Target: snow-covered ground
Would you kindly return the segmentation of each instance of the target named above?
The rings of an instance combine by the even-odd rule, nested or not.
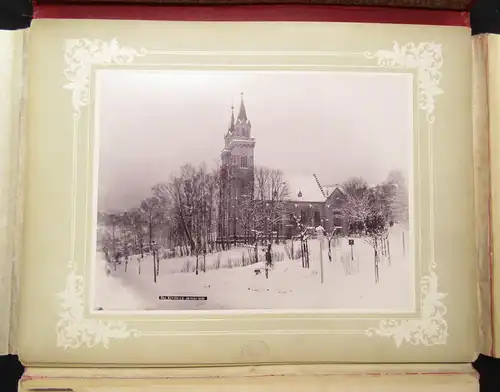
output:
[[[106,262],[98,255],[96,269],[96,286],[95,307],[104,310],[186,310],[301,309],[369,311],[386,310],[403,312],[412,310],[414,305],[414,264],[408,251],[408,233],[397,226],[391,229],[389,240],[391,260],[380,254],[379,282],[375,284],[374,255],[373,248],[362,239],[354,239],[353,261],[348,239],[342,239],[333,250],[331,263],[328,257],[328,247],[325,239],[323,253],[323,283],[321,283],[321,261],[319,240],[308,240],[310,252],[310,268],[303,268],[301,258],[292,261],[289,257],[291,242],[287,242],[288,253],[284,244],[273,246],[273,252],[277,253],[282,261],[275,262],[266,280],[264,262],[246,265],[253,250],[243,247],[206,256],[206,272],[202,272],[203,258],[200,256],[200,271],[198,275],[194,274],[195,257],[189,256],[160,260],[160,271],[155,284],[154,280],[152,256],[146,256],[140,263],[140,275],[138,263],[139,256],[133,256],[128,263],[126,272],[124,263],[118,265],[116,271],[111,265],[107,274]],[[206,296],[208,300],[160,300],[158,296]],[[294,241],[295,253],[301,244]]]

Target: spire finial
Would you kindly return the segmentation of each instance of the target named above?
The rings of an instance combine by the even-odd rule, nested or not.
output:
[[[234,102],[232,102],[231,109],[231,116],[229,130],[231,133],[234,129],[235,122],[234,115]]]
[[[238,116],[238,120],[245,122],[248,120],[247,117],[246,110],[244,104],[243,97],[244,93],[242,92],[239,94],[241,95],[241,99],[240,110]]]

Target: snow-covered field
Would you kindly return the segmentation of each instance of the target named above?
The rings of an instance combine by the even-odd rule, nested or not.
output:
[[[152,257],[147,255],[138,265],[139,256],[133,256],[128,263],[126,272],[124,263],[118,265],[116,271],[110,266],[107,274],[107,264],[99,254],[95,270],[95,307],[104,310],[221,310],[266,309],[326,310],[411,311],[414,305],[414,264],[408,251],[408,233],[398,227],[393,227],[389,237],[391,260],[381,254],[379,268],[379,282],[375,284],[374,255],[373,248],[362,239],[355,239],[352,259],[348,239],[342,239],[332,250],[332,263],[328,257],[328,247],[325,239],[323,253],[323,284],[321,281],[320,240],[308,240],[310,252],[310,268],[303,268],[301,258],[292,261],[289,257],[291,242],[287,242],[288,253],[284,244],[274,245],[272,251],[280,255],[266,279],[263,260],[255,264],[241,266],[254,250],[242,247],[206,256],[206,272],[203,272],[203,258],[200,256],[200,271],[198,275],[194,274],[195,257],[189,256],[160,260],[160,271],[155,284]],[[158,296],[206,296],[208,300],[160,300]],[[295,253],[300,246],[300,242],[294,241]]]

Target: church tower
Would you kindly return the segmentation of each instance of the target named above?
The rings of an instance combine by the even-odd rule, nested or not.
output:
[[[233,106],[228,130],[224,137],[225,145],[221,152],[221,201],[220,209],[222,213],[219,225],[219,238],[232,242],[243,241],[251,235],[251,209],[253,205],[254,191],[254,154],[255,140],[251,135],[251,124],[248,118],[243,98],[243,93],[241,93],[241,101],[238,115],[235,121]]]

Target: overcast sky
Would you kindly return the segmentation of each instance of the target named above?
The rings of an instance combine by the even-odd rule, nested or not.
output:
[[[163,71],[105,70],[97,73],[96,106],[96,123],[99,135],[99,210],[105,211],[128,208],[138,204],[156,183],[167,180],[171,173],[186,163],[198,164],[204,162],[210,165],[219,160],[230,118],[232,103],[237,117],[242,91],[248,116],[252,124],[252,136],[256,138],[255,164],[282,169],[285,174],[316,174],[324,185],[340,183],[352,176],[361,176],[371,183],[382,182],[391,170],[401,170],[407,175],[410,164],[412,117],[412,77],[407,74],[316,72]]]

